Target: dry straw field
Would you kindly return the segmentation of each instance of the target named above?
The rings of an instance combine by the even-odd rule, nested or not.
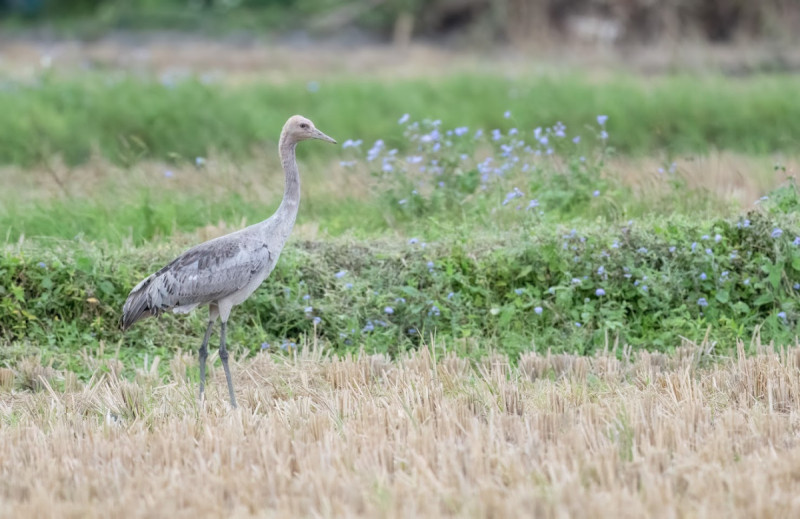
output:
[[[800,446],[798,442],[800,387],[800,347],[766,348],[746,357],[740,343],[737,359],[713,359],[702,348],[687,346],[670,356],[646,352],[588,357],[526,353],[513,366],[505,356],[490,356],[478,363],[425,349],[394,361],[380,355],[330,356],[313,347],[290,358],[265,354],[235,364],[241,408],[233,412],[227,406],[221,369],[214,372],[207,404],[201,408],[195,400],[196,385],[185,380],[186,368],[196,362],[190,354],[175,355],[166,378],[158,377],[158,361],[139,368],[134,382],[117,375],[121,366],[110,364],[86,385],[31,361],[2,373],[0,396],[0,517],[388,517],[447,516],[506,517],[800,517]]]

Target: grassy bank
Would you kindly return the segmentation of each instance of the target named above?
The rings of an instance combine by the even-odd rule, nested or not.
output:
[[[794,209],[752,213],[737,220],[644,220],[630,225],[538,228],[532,223],[506,235],[480,237],[457,231],[432,243],[328,241],[291,244],[269,281],[235,312],[230,335],[235,353],[293,348],[306,337],[317,336],[340,352],[363,349],[395,354],[415,346],[431,332],[460,354],[481,357],[491,348],[513,356],[530,349],[591,353],[615,340],[642,348],[669,351],[685,336],[693,340],[729,341],[750,338],[757,329],[764,341],[791,342],[798,331],[798,284],[800,277],[800,231]],[[118,330],[119,311],[130,287],[179,252],[173,245],[160,249],[110,249],[84,242],[46,243],[37,247],[7,248],[0,266],[0,325],[6,345],[1,351],[5,361],[13,363],[34,353],[85,374],[81,349],[97,352],[104,343],[106,353],[131,361],[154,355],[170,356],[179,348],[195,348],[205,311],[186,318],[169,317],[145,321],[124,337]]]
[[[0,163],[31,165],[59,154],[69,165],[86,161],[94,149],[119,164],[133,164],[145,158],[190,160],[218,149],[238,160],[251,154],[255,148],[274,142],[286,117],[296,112],[311,116],[326,132],[340,139],[401,141],[402,130],[394,123],[406,111],[416,118],[440,119],[452,127],[463,125],[493,129],[548,127],[560,121],[575,131],[599,114],[609,115],[608,130],[615,135],[614,146],[619,152],[641,154],[665,150],[669,153],[702,152],[717,148],[759,153],[791,149],[800,139],[800,101],[795,94],[800,88],[800,80],[789,76],[739,78],[713,78],[671,77],[649,80],[627,77],[596,81],[580,76],[562,76],[510,79],[478,75],[462,75],[426,80],[379,81],[338,79],[307,83],[230,85],[164,76],[160,80],[108,75],[66,79],[44,74],[32,83],[4,82],[0,91],[0,108],[5,122],[0,129]],[[508,109],[513,114],[509,120],[502,116]]]

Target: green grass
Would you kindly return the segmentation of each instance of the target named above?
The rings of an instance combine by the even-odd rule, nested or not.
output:
[[[119,165],[97,158],[78,168],[6,168],[11,187],[0,194],[0,221],[6,240],[0,258],[0,362],[14,363],[33,353],[78,373],[89,374],[86,355],[120,356],[129,365],[140,365],[143,357],[197,348],[204,313],[145,321],[123,337],[117,329],[120,309],[130,287],[178,253],[200,228],[222,222],[227,230],[268,217],[281,195],[282,179],[274,155],[274,134],[290,110],[311,114],[322,129],[340,139],[364,139],[357,149],[304,143],[300,148],[305,193],[295,234],[272,277],[236,313],[230,336],[235,352],[254,352],[268,341],[273,348],[316,335],[338,352],[362,348],[394,354],[419,345],[422,334],[435,333],[450,350],[476,357],[494,349],[513,355],[532,349],[591,353],[617,339],[635,347],[671,351],[685,338],[732,344],[760,332],[763,341],[790,342],[798,334],[800,258],[797,190],[790,182],[745,216],[737,214],[726,201],[691,186],[691,180],[669,164],[672,152],[727,144],[736,151],[763,151],[782,147],[799,132],[800,101],[788,94],[794,78],[754,78],[734,83],[716,79],[665,78],[649,84],[627,77],[596,85],[578,77],[508,80],[461,76],[430,82],[325,81],[318,92],[256,83],[234,87],[187,82],[168,87],[150,81],[125,78],[105,82],[91,76],[83,79],[44,78],[35,86],[11,85],[0,93],[0,106],[8,121],[0,133],[12,145],[0,147],[0,159],[21,164],[48,162],[58,153],[69,162],[82,162],[94,146]],[[640,172],[649,179],[637,191],[613,165],[619,151],[662,155],[665,172]],[[194,157],[206,155],[214,144],[205,166],[195,166]],[[402,125],[396,119],[406,111],[415,117]],[[610,116],[606,126],[597,124],[598,113]],[[537,139],[531,128],[545,126]],[[253,152],[256,142],[270,150]]]
[[[677,216],[666,219],[644,219],[632,225],[588,224],[573,230],[559,226],[522,226],[514,230],[478,235],[456,230],[426,247],[401,240],[291,242],[275,271],[262,288],[235,311],[231,336],[235,352],[256,352],[264,341],[277,349],[284,340],[301,344],[304,337],[315,335],[340,352],[362,348],[394,354],[418,345],[421,335],[435,333],[449,348],[474,357],[493,349],[515,356],[530,349],[591,353],[615,340],[641,348],[670,351],[685,337],[701,343],[704,338],[733,346],[736,339],[748,340],[758,328],[762,341],[791,342],[799,330],[800,298],[793,284],[800,275],[800,248],[792,241],[800,232],[796,213],[800,200],[793,186],[776,193],[770,207],[740,219],[695,220]],[[80,350],[97,351],[103,343],[108,354],[141,360],[144,355],[171,355],[178,349],[196,348],[205,313],[143,321],[124,337],[118,330],[119,310],[131,286],[179,252],[173,245],[154,249],[111,248],[80,241],[49,241],[7,248],[0,263],[0,293],[1,361],[14,363],[21,357],[36,354],[82,374]]]
[[[144,158],[190,158],[218,149],[236,159],[247,157],[256,148],[274,142],[285,119],[294,112],[311,116],[323,130],[339,139],[360,138],[369,141],[381,138],[390,143],[401,141],[401,129],[394,123],[405,111],[418,118],[442,119],[448,125],[507,129],[513,126],[526,130],[563,121],[573,133],[602,113],[610,116],[608,127],[618,151],[632,154],[702,152],[717,148],[756,153],[792,149],[800,139],[800,79],[789,76],[726,78],[668,77],[646,81],[628,76],[601,82],[576,75],[511,79],[474,75],[458,75],[437,79],[392,81],[333,79],[322,80],[317,91],[309,91],[306,84],[273,85],[259,82],[233,86],[189,80],[166,84],[144,78],[89,75],[83,78],[65,79],[44,75],[30,85],[6,80],[0,92],[0,113],[4,113],[4,123],[0,129],[0,163],[31,165],[59,153],[69,165],[87,160],[94,145],[109,159],[122,164],[133,164]],[[512,120],[502,118],[506,109],[513,112]]]

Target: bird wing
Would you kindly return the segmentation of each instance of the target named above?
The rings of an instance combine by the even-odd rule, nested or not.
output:
[[[219,239],[210,241],[191,248],[155,274],[159,294],[161,298],[159,308],[164,309],[180,306],[210,302],[234,293],[245,287],[260,272],[269,265],[272,255],[266,244],[260,240],[226,236]]]
[[[126,329],[138,320],[149,315],[157,315],[166,310],[178,307],[184,307],[217,301],[242,289],[257,276],[272,265],[276,257],[263,240],[240,233],[233,233],[198,245],[186,251],[164,267],[141,282],[131,291],[123,308],[122,329]]]

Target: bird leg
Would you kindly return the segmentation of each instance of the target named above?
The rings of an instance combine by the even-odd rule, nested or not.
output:
[[[228,390],[232,407],[236,409],[237,405],[234,393],[231,375],[228,362],[229,353],[226,349],[226,332],[227,322],[222,320],[221,327],[220,338],[219,355],[222,362],[227,381]]]
[[[204,398],[204,394],[206,374],[206,361],[208,354],[207,346],[211,335],[214,322],[213,320],[209,320],[209,321],[202,345],[199,351],[199,363],[200,375],[199,396],[201,403]]]

